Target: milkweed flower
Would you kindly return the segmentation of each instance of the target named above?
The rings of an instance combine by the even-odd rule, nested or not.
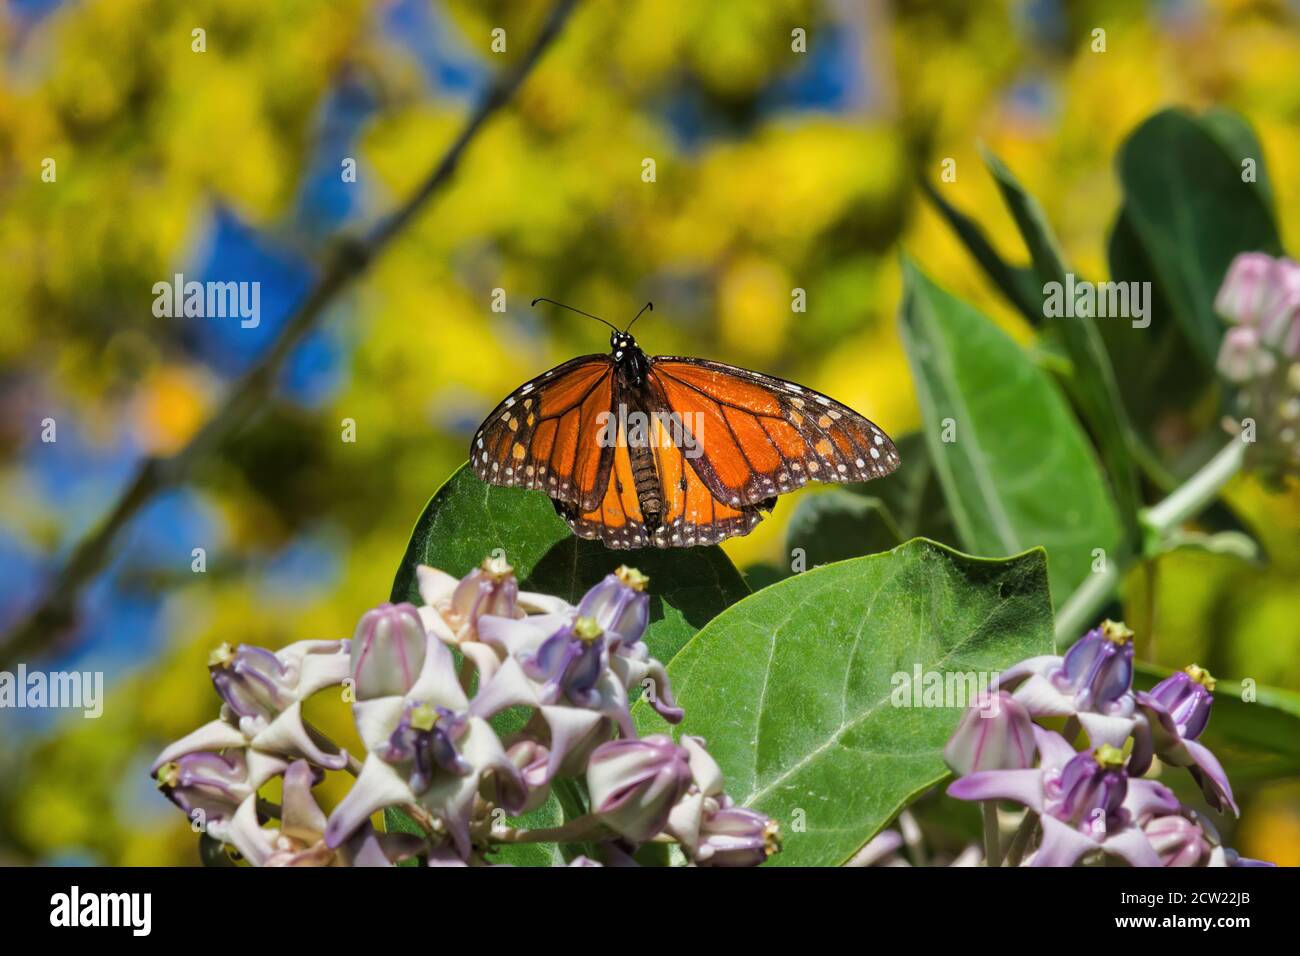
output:
[[[1212,808],[1237,810],[1226,775],[1214,755],[1198,739],[1210,721],[1215,681],[1204,669],[1192,665],[1144,692],[1133,692],[1132,631],[1110,620],[1082,637],[1063,657],[1035,657],[1009,668],[1000,677],[1001,688],[963,715],[944,752],[948,763],[959,775],[946,792],[957,799],[984,802],[1004,800],[1021,804],[1028,811],[1011,860],[1019,861],[1039,830],[1042,834],[1024,863],[1035,866],[1071,866],[1098,855],[1113,856],[1137,866],[1255,865],[1219,845],[1218,835],[1202,815],[1182,805],[1165,785],[1143,777],[1158,756],[1165,764],[1188,767]],[[1040,723],[1065,716],[1068,738]],[[1032,720],[1033,747],[1024,745],[1022,713]],[[998,712],[982,719],[978,705],[999,702]],[[1086,731],[1088,744],[1077,753],[1073,744],[1080,728]],[[989,853],[1002,855],[995,829],[991,831]]]
[[[593,751],[587,770],[587,782],[593,812],[612,829],[637,843],[646,840],[662,830],[667,823],[673,807],[685,792],[692,780],[688,752],[665,735],[655,735],[641,739],[609,741]]]
[[[700,840],[692,857],[693,861],[702,866],[734,867],[753,866],[763,863],[781,848],[780,828],[776,822],[759,811],[742,807],[726,807],[709,814],[703,821]]]
[[[1050,655],[1031,658],[1004,671],[999,677],[998,686],[1012,691],[1013,698],[1035,718],[1056,716],[1076,717],[1094,745],[1122,746],[1135,726],[1136,701],[1131,690],[1133,666],[1132,631],[1121,623],[1108,620],[1082,637],[1062,657]]]
[[[1228,420],[1228,429],[1248,440],[1247,464],[1273,484],[1300,470],[1300,264],[1285,258],[1277,259],[1262,253],[1238,254],[1229,267],[1215,300],[1215,310],[1231,324],[1221,343],[1217,364],[1218,373],[1236,388],[1241,421]]]
[[[1209,860],[1211,846],[1200,826],[1186,816],[1176,813],[1152,817],[1143,827],[1144,833],[1159,857],[1161,865],[1168,867],[1188,867],[1201,865]]]
[[[151,769],[163,794],[183,810],[190,820],[221,840],[224,829],[245,802],[255,803],[257,791],[265,784],[285,771],[289,763],[273,755],[240,749],[231,749],[223,752],[195,751],[181,753],[174,750],[158,760]]]
[[[522,591],[504,559],[491,558],[459,580],[429,567],[418,570],[421,605],[385,603],[363,614],[350,641],[302,642],[276,653],[247,645],[224,645],[213,655],[210,672],[223,703],[221,717],[164,749],[153,767],[161,788],[180,808],[206,816],[210,834],[237,849],[245,862],[260,866],[387,865],[416,853],[430,866],[485,866],[500,843],[540,838],[514,831],[500,820],[542,807],[557,779],[588,788],[590,812],[565,823],[563,842],[588,842],[604,865],[634,865],[637,846],[650,840],[678,840],[688,860],[699,865],[755,865],[780,848],[776,823],[758,811],[735,806],[723,790],[722,772],[699,738],[638,737],[629,706],[637,692],[670,723],[682,719],[664,666],[650,655],[646,642],[650,602],[645,575],[623,566],[591,587],[576,607],[558,598]],[[366,758],[354,759],[302,722],[301,703],[329,684],[342,684]],[[351,789],[326,817],[310,792],[326,770],[346,769],[355,776]],[[369,821],[375,812],[395,809],[406,815],[418,833],[377,834]],[[507,734],[492,722],[512,707],[529,711]],[[279,807],[258,792],[277,776],[284,780]]]
[[[948,794],[962,800],[1009,800],[1023,805],[1041,816],[1042,842],[1029,861],[1029,866],[1071,866],[1093,851],[1120,858],[1135,866],[1159,866],[1159,859],[1139,825],[1154,812],[1174,813],[1180,806],[1170,790],[1155,781],[1128,778],[1122,752],[1107,744],[1078,754],[1059,734],[1035,726],[1035,734],[1042,761],[1039,769],[978,771],[958,779],[948,787]]]
[[[1231,809],[1235,815],[1240,815],[1226,773],[1213,753],[1197,740],[1209,720],[1216,682],[1209,672],[1193,664],[1163,680],[1148,692],[1139,692],[1137,698],[1142,713],[1134,737],[1133,761],[1136,773],[1145,773],[1155,755],[1168,764],[1187,768],[1200,786],[1207,800],[1216,810]]]
[[[165,749],[155,762],[155,768],[185,753],[246,748],[288,758],[302,757],[328,769],[342,769],[348,762],[347,752],[328,753],[310,735],[302,716],[302,702],[326,687],[342,684],[350,674],[350,646],[348,641],[301,641],[274,652],[256,646],[222,643],[209,657],[209,674],[222,701],[221,715]]]
[[[494,775],[505,809],[514,814],[525,804],[526,796],[519,772],[486,719],[469,714],[469,700],[458,679],[450,650],[433,635],[427,635],[423,666],[416,680],[404,695],[392,695],[356,702],[353,707],[359,732],[369,752],[352,789],[331,815],[325,834],[326,844],[337,848],[377,810],[410,803],[423,806],[439,819],[462,856],[468,856],[472,845],[469,830],[476,797],[487,776]]]
[[[363,700],[382,696],[404,695],[414,683],[423,666],[427,640],[426,630],[417,609],[409,603],[384,604],[366,613],[359,622],[351,644],[351,673],[357,700]]]
[[[311,793],[317,776],[308,763],[300,760],[289,766],[284,774],[279,826],[271,828],[263,827],[259,821],[255,805],[250,802],[241,806],[226,837],[247,861],[254,866],[285,867],[316,867],[339,866],[387,867],[418,852],[422,842],[410,834],[396,833],[379,833],[366,821],[343,846],[331,847],[323,839],[328,820]]]
[[[981,696],[966,712],[944,750],[944,758],[949,767],[961,775],[980,770],[1009,769],[1025,769],[1033,766],[1037,750],[1031,717],[1028,710],[1006,690],[1001,690]]]

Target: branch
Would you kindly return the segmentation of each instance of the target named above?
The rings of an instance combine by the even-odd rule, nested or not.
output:
[[[74,622],[81,592],[106,564],[119,533],[153,496],[188,479],[196,463],[244,424],[272,392],[278,373],[296,345],[313,329],[339,294],[359,278],[376,258],[451,180],[465,151],[487,121],[509,103],[544,52],[558,37],[578,0],[557,0],[535,41],[522,58],[498,77],[448,149],[413,195],[361,239],[335,235],[330,244],[332,251],[321,276],[279,333],[269,350],[232,387],[223,405],[181,450],[168,458],[147,457],[104,519],[75,545],[65,564],[55,573],[41,599],[0,645],[0,669],[51,643]]]

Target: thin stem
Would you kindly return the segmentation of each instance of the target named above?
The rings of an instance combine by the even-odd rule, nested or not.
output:
[[[567,822],[561,826],[546,828],[498,828],[491,831],[490,837],[494,842],[513,844],[546,842],[561,843],[596,842],[611,838],[615,834],[594,815],[588,814]]]
[[[1057,612],[1055,634],[1058,652],[1063,650],[1080,637],[1094,621],[1096,614],[1111,598],[1120,581],[1120,569],[1115,560],[1107,560],[1103,570],[1089,574],[1088,578],[1074,591]]]
[[[1214,500],[1224,485],[1240,471],[1245,458],[1245,443],[1239,438],[1233,438],[1200,470],[1161,501],[1142,513],[1141,520],[1148,537],[1144,550],[1148,557],[1183,523],[1193,517]],[[1059,650],[1068,646],[1080,637],[1095,621],[1096,616],[1113,595],[1118,587],[1123,570],[1114,559],[1107,561],[1104,571],[1091,574],[1064,603],[1057,614],[1056,641]]]
[[[1194,475],[1163,500],[1144,512],[1143,521],[1151,530],[1163,536],[1197,514],[1214,499],[1225,484],[1240,471],[1244,460],[1246,443],[1239,438],[1234,438]]]
[[[333,251],[322,273],[265,354],[230,389],[223,404],[184,447],[169,458],[146,458],[104,518],[72,548],[68,559],[51,578],[41,598],[0,644],[0,670],[55,643],[74,623],[81,593],[105,565],[118,535],[147,503],[161,492],[188,479],[196,464],[234,434],[266,401],[279,377],[280,370],[296,346],[313,330],[340,294],[363,274],[377,257],[451,180],[465,151],[488,120],[508,104],[542,55],[559,35],[578,0],[557,0],[535,41],[521,59],[499,76],[421,186],[390,215],[380,221],[363,240],[339,234],[327,244]]]
[[[1036,829],[1039,821],[1038,815],[1033,810],[1026,810],[1025,814],[1010,843],[1004,864],[1009,867],[1015,867],[1019,865]]]
[[[996,801],[991,800],[982,802],[986,866],[991,867],[999,867],[1001,862],[1001,854],[997,806]]]
[[[928,866],[928,858],[921,829],[912,813],[907,808],[899,813],[898,822],[899,830],[911,862],[914,867],[922,868]]]

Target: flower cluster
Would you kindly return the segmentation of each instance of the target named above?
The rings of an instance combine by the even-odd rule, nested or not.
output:
[[[629,863],[640,846],[649,842],[676,843],[686,860],[697,865],[757,865],[780,847],[776,823],[759,812],[734,805],[724,792],[722,773],[699,737],[637,736],[629,708],[636,692],[670,724],[681,721],[667,673],[643,642],[650,611],[646,576],[624,566],[595,585],[574,608],[562,599],[522,591],[504,557],[493,557],[461,580],[427,566],[417,569],[421,606],[387,603],[364,614],[351,640],[299,642],[276,653],[257,647],[221,645],[212,655],[209,672],[223,702],[220,717],[165,749],[152,767],[160,788],[200,827],[254,865],[388,865],[417,856],[434,865],[484,865],[502,844],[528,842],[587,843],[605,863]],[[339,749],[303,720],[302,701],[330,685],[342,687],[367,752],[363,762]],[[511,828],[503,822],[544,805],[555,786],[585,811],[551,831]],[[317,804],[311,790],[326,771],[348,770],[357,778],[349,792],[327,816]],[[392,809],[403,813],[416,832],[378,833],[370,821],[377,811]],[[275,777],[284,779],[279,806],[258,795]]]
[[[1122,624],[1108,621],[1083,636],[1065,655],[1030,658],[1001,674],[997,688],[986,693],[963,717],[944,751],[948,765],[961,776],[948,787],[949,796],[995,806],[997,801],[1011,801],[1027,808],[1019,830],[1004,854],[1008,865],[1069,866],[1112,857],[1136,866],[1218,866],[1255,864],[1222,845],[1207,817],[1182,805],[1168,787],[1144,776],[1156,763],[1188,769],[1211,808],[1238,812],[1226,774],[1216,758],[1198,739],[1209,721],[1215,683],[1207,672],[1193,665],[1144,692],[1134,692],[1132,632]],[[989,864],[998,866],[1003,849],[996,846],[989,852]]]
[[[1300,264],[1287,259],[1277,259],[1262,253],[1244,253],[1233,259],[1215,301],[1215,310],[1232,325],[1222,341],[1217,365],[1222,377],[1237,386],[1241,420],[1230,422],[1230,428],[1251,441],[1248,452],[1251,467],[1276,481],[1284,475],[1300,473]]]

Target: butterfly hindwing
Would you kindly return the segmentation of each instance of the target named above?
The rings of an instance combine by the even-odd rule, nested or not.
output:
[[[613,461],[613,448],[599,440],[599,431],[604,427],[600,412],[609,413],[612,407],[614,370],[607,355],[588,355],[569,361],[524,384],[496,407],[477,432],[471,443],[471,462],[478,477],[492,484],[543,491],[554,500],[587,512],[597,507],[604,495]]]
[[[660,420],[652,420],[649,438],[655,455],[657,475],[663,499],[663,513],[655,529],[647,528],[634,482],[626,433],[620,431],[606,494],[600,508],[581,514],[559,509],[579,537],[601,540],[608,548],[631,549],[653,546],[664,548],[716,544],[729,537],[747,534],[762,518],[756,507],[734,508],[717,500],[690,465],[683,449]]]

